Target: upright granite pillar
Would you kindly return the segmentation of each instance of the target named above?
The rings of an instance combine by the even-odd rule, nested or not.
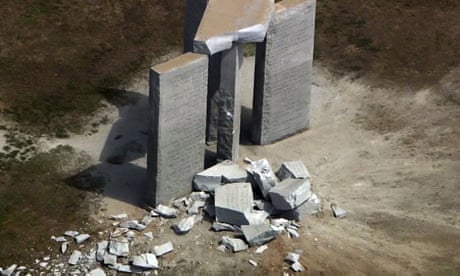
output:
[[[150,72],[150,88],[149,143],[148,148],[147,171],[148,186],[146,195],[148,203],[154,205],[161,202],[168,202],[171,198],[184,195],[191,192],[193,176],[204,169],[205,139],[207,78],[208,60],[206,55],[186,53],[167,62],[153,67]]]
[[[195,36],[201,21],[209,0],[185,0],[184,23],[183,41],[184,45],[183,46],[184,52],[193,52],[193,44]]]
[[[262,144],[271,143],[309,128],[310,110],[310,102],[315,16],[315,0],[285,0],[276,4],[275,12],[270,23],[265,41],[257,45],[256,56],[253,111],[253,129],[252,138],[255,143]]]
[[[240,118],[241,114],[240,93],[240,67],[243,59],[242,52],[242,47],[237,43],[233,43],[233,47],[228,50],[223,51],[221,55],[221,69],[220,88],[218,92],[218,101],[219,115],[218,126],[217,149],[217,160],[236,160],[238,157],[238,152],[240,132]]]

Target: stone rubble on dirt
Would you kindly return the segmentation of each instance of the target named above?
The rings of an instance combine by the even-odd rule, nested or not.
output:
[[[99,232],[99,242],[87,234],[74,231],[66,231],[63,236],[52,236],[51,239],[59,244],[59,249],[65,258],[69,247],[73,250],[67,261],[57,263],[48,257],[46,261],[36,260],[37,269],[29,267],[28,272],[35,275],[39,270],[54,275],[104,275],[110,269],[120,272],[131,273],[148,273],[149,269],[155,271],[161,268],[160,263],[163,255],[174,252],[172,241],[150,247],[150,252],[139,252],[138,247],[129,248],[141,241],[150,243],[154,238],[153,231],[143,232],[152,222],[161,227],[169,219],[173,219],[171,228],[177,235],[183,235],[193,231],[193,226],[202,221],[204,213],[214,220],[211,229],[216,232],[227,231],[234,235],[222,237],[216,250],[224,252],[228,249],[233,252],[244,251],[257,246],[254,254],[262,254],[269,248],[266,244],[280,235],[285,234],[292,238],[300,237],[299,228],[302,226],[294,221],[301,214],[313,215],[321,210],[321,203],[319,197],[311,191],[311,176],[301,161],[284,162],[275,175],[266,159],[254,161],[246,159],[249,165],[246,171],[230,161],[226,161],[198,174],[194,179],[193,185],[198,191],[193,192],[187,196],[171,200],[171,206],[159,204],[140,220],[130,219],[126,213],[108,216],[107,220],[115,220],[110,231]],[[300,253],[291,251],[286,258],[293,271],[300,272],[306,269],[299,263]],[[3,270],[0,267],[0,275],[16,275],[17,271],[26,271],[25,267],[21,270],[15,265]],[[332,207],[335,217],[343,217],[345,213],[344,209]],[[257,266],[257,261],[249,259],[250,265]],[[85,243],[91,243],[89,250]],[[71,238],[75,241],[67,241],[67,237]],[[143,235],[136,235],[137,231]]]
[[[334,217],[339,218],[344,218],[346,215],[346,211],[343,209],[339,207],[338,208],[336,204],[331,204],[331,207]]]

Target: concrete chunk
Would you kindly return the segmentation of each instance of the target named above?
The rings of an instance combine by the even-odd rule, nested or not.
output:
[[[256,255],[257,254],[262,254],[266,249],[267,251],[268,247],[267,245],[263,245],[259,247],[255,250]]]
[[[195,216],[191,216],[181,220],[179,223],[173,225],[172,227],[176,234],[184,234],[189,232],[193,227],[194,226],[196,217]]]
[[[277,184],[277,180],[267,159],[260,159],[262,160],[252,161],[248,169],[255,181],[264,198],[268,198],[268,192]]]
[[[312,193],[312,196],[304,203],[298,208],[299,213],[304,216],[307,216],[316,214],[320,212],[321,210],[321,202],[318,196],[314,193]]]
[[[68,246],[68,242],[65,242],[61,244],[60,249],[61,253],[64,254],[67,250]]]
[[[110,240],[109,245],[109,253],[118,256],[125,256],[125,257],[129,255],[129,242],[127,239],[123,238],[118,238],[120,239],[114,239]]]
[[[69,258],[68,263],[68,264],[72,265],[76,265],[80,259],[82,255],[82,253],[80,251],[76,250],[75,249]]]
[[[120,213],[122,214],[113,215],[112,214],[109,218],[113,220],[120,220],[125,219],[129,216],[125,213]]]
[[[306,178],[310,179],[311,178],[310,174],[305,166],[302,161],[292,161],[288,162],[284,162],[279,169],[276,174],[280,180],[283,180],[287,178],[306,179]]]
[[[267,219],[269,215],[270,214],[262,210],[252,210],[248,212],[246,212],[244,213],[249,225],[267,224]]]
[[[7,268],[8,269],[2,270],[0,268],[0,275],[4,276],[2,275],[8,276],[12,275],[16,269],[18,265],[16,264],[14,264]]]
[[[272,240],[277,236],[277,232],[273,230],[270,226],[271,225],[264,224],[260,224],[262,225],[242,225],[241,228],[243,234],[246,240],[250,246],[256,246],[264,244]]]
[[[195,175],[193,182],[193,187],[196,189],[201,191],[212,192],[214,191],[216,187],[220,186],[225,183],[230,183],[247,182],[247,172],[241,168],[236,164],[229,160],[225,160]]]
[[[134,256],[132,260],[132,264],[135,266],[148,269],[157,269],[159,268],[158,263],[158,261],[155,255],[153,254],[147,253],[136,256]]]
[[[337,207],[334,203],[333,205],[332,203],[331,208],[333,212],[334,217],[339,218],[344,218],[346,215],[346,211],[343,209],[339,207]]]
[[[235,238],[231,238],[227,236],[223,236],[221,240],[221,244],[230,249],[234,252],[238,252],[241,251],[246,250],[248,249],[248,245],[241,239]]]
[[[298,262],[296,262],[291,265],[291,269],[296,272],[301,272],[305,271],[305,268]]]
[[[236,225],[241,225],[250,224],[244,212],[250,212],[252,208],[253,196],[252,188],[250,183],[236,183],[222,186],[217,188],[215,192],[215,212],[217,221],[224,222]]]
[[[115,266],[117,263],[117,256],[110,254],[105,254],[103,258],[103,263],[106,265],[111,266]]]
[[[176,217],[178,212],[176,209],[160,204],[154,210],[156,213],[163,217],[168,218],[174,218]]]
[[[105,276],[106,274],[103,269],[99,268],[98,268],[91,270],[89,273],[90,276]]]
[[[119,224],[119,226],[124,228],[133,229],[140,231],[143,231],[146,227],[146,225],[140,223],[136,220],[128,220],[130,221],[126,221]]]
[[[288,252],[288,254],[285,259],[286,260],[292,263],[298,262],[300,258],[300,254],[293,252]]]
[[[206,204],[206,202],[205,201],[197,200],[195,201],[193,201],[193,202],[189,208],[188,207],[187,212],[189,215],[198,214],[200,213],[200,208],[204,207]]]
[[[276,210],[291,210],[296,208],[306,201],[310,198],[312,194],[311,189],[311,185],[308,179],[298,179],[288,178],[279,183],[279,184],[270,190],[269,195],[273,205]]]
[[[102,241],[97,243],[96,260],[100,262],[104,260],[104,256],[107,252],[107,250],[109,242],[107,241]]]
[[[63,234],[66,236],[72,237],[72,238],[80,234],[78,233],[80,232],[74,231],[67,231]]]
[[[212,229],[217,232],[223,231],[227,231],[240,232],[240,229],[237,227],[230,224],[218,222],[214,222],[212,226]]]
[[[158,257],[159,256],[161,256],[173,251],[173,246],[172,242],[169,241],[169,242],[162,244],[163,245],[154,246],[153,249],[154,254]]]
[[[90,235],[88,234],[80,234],[74,237],[76,243],[79,244],[89,239],[90,237]]]

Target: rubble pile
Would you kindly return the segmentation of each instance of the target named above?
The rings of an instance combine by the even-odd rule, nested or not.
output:
[[[0,268],[0,275],[30,275],[42,272],[53,275],[87,275],[94,276],[105,275],[104,271],[111,270],[128,273],[142,273],[146,275],[161,268],[161,257],[174,251],[173,241],[160,244],[154,242],[154,234],[146,229],[154,221],[161,226],[165,220],[174,219],[171,229],[178,235],[185,235],[206,216],[214,220],[211,229],[216,232],[226,231],[233,234],[224,235],[216,249],[223,252],[227,251],[236,252],[244,251],[251,247],[256,247],[255,254],[262,254],[268,248],[267,244],[281,234],[285,234],[292,238],[299,238],[299,209],[303,209],[301,213],[310,215],[319,212],[321,208],[320,199],[311,190],[311,176],[301,161],[285,162],[275,174],[266,159],[255,161],[244,159],[250,166],[245,170],[230,161],[224,161],[196,175],[193,181],[193,186],[196,191],[185,197],[171,200],[170,206],[160,204],[139,220],[128,218],[128,214],[118,214],[107,217],[113,227],[110,231],[100,232],[97,239],[88,234],[75,231],[67,231],[61,236],[50,237],[58,244],[57,250],[67,258],[64,264],[61,259],[51,260],[49,256],[36,261],[37,268],[20,267],[13,265],[4,269]],[[290,252],[286,258],[292,270],[299,272],[305,270],[299,261],[300,252]],[[148,250],[141,251],[140,243],[148,246]],[[253,267],[258,265],[254,260],[247,260]],[[335,208],[336,217],[341,216],[340,209]]]

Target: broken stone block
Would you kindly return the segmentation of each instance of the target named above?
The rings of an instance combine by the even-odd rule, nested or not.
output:
[[[149,232],[144,233],[144,237],[145,236],[150,240],[154,239],[153,238],[153,234],[150,230]]]
[[[189,208],[187,209],[187,213],[190,215],[195,214],[199,214],[200,212],[200,208],[204,207],[206,204],[206,202],[205,201],[197,200],[195,201],[193,201],[193,202]]]
[[[270,226],[270,225],[265,224],[261,224],[259,225],[242,225],[241,228],[243,234],[246,240],[250,246],[256,246],[264,244],[272,240],[277,236],[277,232],[273,230]]]
[[[143,231],[146,227],[146,225],[140,223],[136,220],[128,220],[130,221],[126,221],[119,224],[119,226],[124,228],[133,229],[140,231]]]
[[[267,245],[263,245],[259,247],[255,250],[256,255],[257,254],[262,254],[267,248],[268,250],[268,246]]]
[[[237,252],[242,251],[248,249],[248,245],[241,239],[235,238],[231,238],[227,236],[222,237],[222,238],[220,243],[230,249],[234,252]]]
[[[110,240],[109,245],[109,253],[118,256],[123,256],[125,257],[129,255],[129,241],[125,238],[117,238],[119,239],[114,239]]]
[[[341,208],[336,206],[335,204],[331,204],[331,207],[334,217],[339,218],[344,218],[346,216],[346,212],[345,210]]]
[[[103,258],[103,263],[106,265],[115,266],[117,263],[117,256],[110,254],[105,254]]]
[[[304,272],[305,270],[305,268],[298,262],[294,262],[296,263],[291,264],[291,269],[296,272]]]
[[[269,215],[267,212],[259,210],[252,210],[249,212],[245,212],[244,214],[247,220],[249,225],[267,224],[267,219]]]
[[[163,245],[154,246],[153,249],[154,254],[158,257],[166,254],[173,251],[173,246],[172,242],[169,241],[169,242],[162,244]]]
[[[76,250],[75,249],[69,258],[68,263],[68,264],[72,265],[76,265],[77,264],[79,260],[82,255],[82,253],[80,251]]]
[[[163,217],[168,218],[174,218],[176,217],[178,212],[176,209],[160,204],[154,209],[155,213],[156,213]]]
[[[300,257],[300,254],[293,252],[288,252],[288,254],[285,259],[287,261],[292,262],[290,263],[295,263],[299,261]]]
[[[209,192],[212,192],[218,187],[225,183],[230,183],[247,182],[247,172],[241,168],[236,164],[229,160],[226,160],[211,167],[195,175],[193,182],[193,187],[197,190]]]
[[[142,273],[144,270],[140,268],[138,268],[134,266],[123,264],[118,264],[118,263],[115,265],[110,267],[118,271],[119,272],[127,273],[131,273],[135,274]]]
[[[105,253],[106,255],[108,244],[110,243],[107,241],[102,241],[97,243],[96,260],[100,262],[103,261],[104,257]]]
[[[2,275],[8,276],[12,275],[16,269],[18,265],[16,264],[12,264],[14,265],[9,266],[7,269],[3,270],[0,269],[0,275],[1,275],[4,276]]]
[[[310,174],[305,166],[302,161],[292,161],[290,162],[284,162],[279,169],[276,174],[280,180],[284,180],[288,178],[303,179],[309,179],[311,178]]]
[[[272,214],[274,212],[274,208],[271,202],[266,200],[254,200],[255,205],[257,209],[262,210],[268,213],[268,214]]]
[[[68,242],[65,242],[61,244],[60,249],[61,253],[64,254],[67,250],[68,246]]]
[[[90,237],[90,235],[88,234],[80,234],[74,237],[76,243],[79,244],[89,239]]]
[[[289,178],[284,180],[270,190],[269,195],[273,205],[276,210],[291,210],[296,208],[306,201],[310,198],[312,194],[311,189],[311,185],[308,179],[297,179]]]
[[[181,220],[179,223],[173,225],[172,227],[176,234],[184,234],[189,232],[192,228],[194,226],[196,217],[195,216],[191,216]]]
[[[68,240],[63,236],[54,237],[53,235],[52,239],[57,242],[65,242]]]
[[[316,214],[320,212],[321,210],[321,202],[318,196],[314,193],[312,193],[312,196],[304,203],[298,208],[298,212],[302,215],[304,216],[308,216]]]
[[[90,276],[105,276],[106,274],[103,269],[99,268],[98,268],[91,270],[89,273]]]
[[[133,231],[129,231],[125,233],[127,234],[124,236],[130,240],[134,239],[136,235],[137,234]]]
[[[202,191],[198,192],[192,192],[189,197],[192,201],[205,201],[209,199],[210,197],[210,195],[209,194]]]
[[[125,219],[129,216],[125,213],[120,213],[122,214],[113,215],[112,214],[109,218],[113,220],[120,220]]]
[[[234,226],[230,224],[218,222],[214,222],[212,226],[212,229],[217,232],[223,231],[227,231],[240,232],[240,229],[235,226]]]
[[[80,234],[78,233],[80,232],[74,231],[67,231],[63,234],[66,236],[72,237],[72,238]]]
[[[277,179],[269,163],[266,159],[260,159],[262,160],[252,161],[248,169],[249,173],[253,176],[253,178],[262,194],[263,198],[267,198],[269,192],[277,183]]]
[[[145,215],[147,216],[144,216],[141,222],[143,225],[148,226],[152,221],[153,223],[153,218],[149,215]]]
[[[215,191],[215,212],[217,221],[224,222],[236,225],[244,225],[249,224],[249,222],[245,215],[245,212],[250,212],[252,209],[253,195],[252,188],[250,183],[235,183],[218,187]]]
[[[294,229],[290,227],[287,227],[286,230],[289,234],[291,238],[298,238],[300,236],[298,232]]]
[[[250,264],[255,267],[257,267],[258,264],[256,264],[258,263],[253,260],[249,259],[248,262]]]
[[[132,264],[135,266],[148,269],[157,269],[159,268],[158,263],[158,261],[155,255],[153,254],[147,253],[136,256],[135,255],[132,259]]]

